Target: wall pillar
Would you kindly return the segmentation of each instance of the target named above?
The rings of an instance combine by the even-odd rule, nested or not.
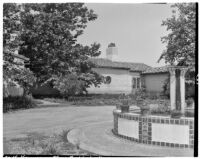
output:
[[[169,68],[170,76],[170,96],[171,110],[175,109],[176,107],[176,80],[175,71],[176,69],[172,67]]]
[[[181,105],[181,112],[184,113],[185,111],[185,74],[187,70],[188,69],[182,68],[184,69],[180,69],[180,91]]]

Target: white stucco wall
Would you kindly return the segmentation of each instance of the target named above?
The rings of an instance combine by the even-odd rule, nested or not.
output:
[[[167,73],[161,73],[157,74],[147,74],[143,75],[144,79],[145,86],[147,91],[150,92],[161,92],[163,91],[163,87],[164,81],[168,78],[169,74]]]
[[[135,93],[136,90],[133,90],[132,87],[132,78],[135,77],[140,77],[140,73],[138,72],[131,72],[128,70],[123,69],[107,68],[93,68],[93,70],[100,74],[104,76],[110,76],[111,78],[111,82],[110,84],[106,84],[102,83],[99,88],[97,87],[92,86],[86,90],[88,90],[88,93],[94,93],[99,94],[104,93],[113,94],[124,93],[128,94],[131,93]],[[169,74],[167,73],[161,73],[157,74],[147,74],[143,75],[144,84],[146,88],[147,92],[152,92],[159,93],[163,91],[163,87],[164,81],[168,78]]]
[[[97,93],[95,94],[101,93],[116,94],[120,93],[124,93],[128,94],[131,93],[132,89],[132,76],[129,71],[130,70],[121,69],[103,68],[93,68],[93,70],[100,74],[104,76],[110,76],[111,78],[111,82],[110,84],[106,84],[102,83],[99,88],[97,87],[91,86],[91,87],[87,89],[89,93]]]
[[[124,119],[122,118],[118,118],[118,132],[121,136],[122,135],[135,138],[138,139],[139,139],[139,122],[137,121]]]
[[[170,125],[164,124],[152,123],[152,141],[166,142],[171,143],[185,144],[189,144],[189,125]]]

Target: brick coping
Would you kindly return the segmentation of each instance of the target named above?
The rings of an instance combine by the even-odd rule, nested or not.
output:
[[[115,109],[114,111],[113,109],[113,114],[119,114],[125,118],[128,116],[137,116],[141,118],[161,118],[159,119],[163,118],[162,119],[179,120],[177,119],[181,120],[180,119],[186,120],[190,120],[194,121],[194,117],[185,117],[175,118],[171,118],[168,114],[167,116],[157,115],[151,115],[143,116],[140,114],[132,112],[121,113],[121,110]]]

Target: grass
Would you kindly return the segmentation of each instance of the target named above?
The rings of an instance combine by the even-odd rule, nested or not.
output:
[[[56,155],[79,156],[97,156],[97,155],[84,150],[80,149],[79,145],[74,145],[70,143],[67,139],[67,135],[69,131],[70,130],[65,130],[60,134],[56,134],[52,136],[46,136],[41,133],[34,132],[32,133],[27,134],[27,137],[19,138],[15,138],[8,141],[6,141],[9,150],[9,154],[14,155],[16,154],[21,155]]]

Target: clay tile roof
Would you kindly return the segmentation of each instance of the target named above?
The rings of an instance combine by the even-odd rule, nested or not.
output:
[[[168,69],[169,66],[165,66],[161,67],[158,67],[147,69],[143,72],[142,73],[142,74],[146,74],[157,73],[164,73],[169,72]]]
[[[99,67],[114,68],[129,69],[131,71],[145,71],[146,69],[150,69],[153,68],[145,64],[141,63],[136,63],[124,62],[112,61],[107,59],[101,58],[91,58],[90,60]]]

